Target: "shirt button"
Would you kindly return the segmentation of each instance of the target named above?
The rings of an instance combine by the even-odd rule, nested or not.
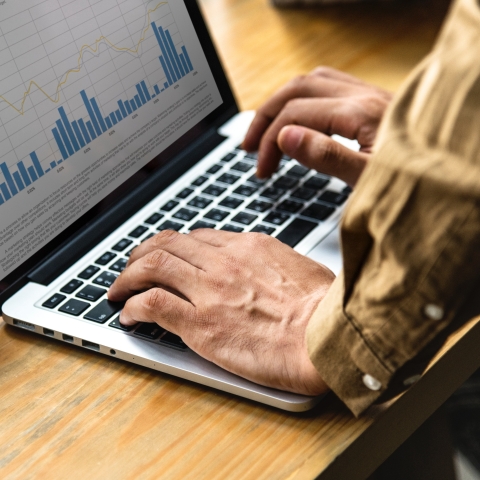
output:
[[[444,316],[444,312],[443,308],[437,305],[433,304],[428,304],[424,307],[423,311],[426,316],[430,319],[436,321],[442,320]]]
[[[376,379],[370,375],[369,374],[365,374],[362,379],[365,386],[371,390],[376,391],[380,390],[382,386],[382,384]]]

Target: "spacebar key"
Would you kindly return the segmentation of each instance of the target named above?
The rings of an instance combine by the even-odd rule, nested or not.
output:
[[[301,219],[296,219],[291,223],[282,231],[279,234],[276,238],[289,246],[294,247],[314,229],[319,225],[313,222]]]

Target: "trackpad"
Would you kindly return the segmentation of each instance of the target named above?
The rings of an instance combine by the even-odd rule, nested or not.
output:
[[[340,244],[340,229],[337,227],[307,254],[308,257],[320,263],[325,265],[333,271],[337,275],[339,274],[342,268],[342,258]]]

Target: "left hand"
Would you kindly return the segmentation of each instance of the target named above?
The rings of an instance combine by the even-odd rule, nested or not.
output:
[[[120,317],[123,324],[130,325],[140,322],[155,322],[175,334],[179,335],[189,347],[203,357],[236,374],[262,385],[308,395],[319,395],[328,388],[309,359],[305,336],[306,327],[312,314],[325,295],[334,279],[334,274],[325,267],[299,254],[276,239],[257,233],[235,233],[204,229],[194,231],[187,235],[171,231],[162,232],[143,243],[133,251],[126,268],[111,287],[108,296],[112,302],[127,301]]]

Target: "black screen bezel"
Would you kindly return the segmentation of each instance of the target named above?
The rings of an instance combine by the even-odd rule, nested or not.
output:
[[[222,99],[222,104],[175,142],[152,160],[113,192],[99,202],[83,215],[69,227],[53,239],[44,247],[24,262],[13,271],[0,281],[0,308],[4,301],[27,282],[28,274],[40,264],[50,257],[54,252],[67,243],[88,225],[97,220],[103,215],[127,193],[135,189],[149,176],[159,171],[172,161],[186,146],[196,141],[208,132],[219,127],[239,111],[235,98],[199,7],[196,0],[183,0],[185,4],[206,57]],[[178,176],[182,173],[181,165],[179,165]]]

